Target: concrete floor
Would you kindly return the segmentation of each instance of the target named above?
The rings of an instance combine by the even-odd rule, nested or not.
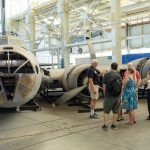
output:
[[[79,114],[77,111],[77,107],[73,107],[61,106],[54,108],[49,104],[45,103],[42,103],[42,111],[35,112],[29,111],[25,111],[17,113],[0,113],[0,150],[111,150],[150,150],[149,146],[150,136],[150,121],[146,121],[145,119],[147,116],[147,108],[145,99],[144,100],[139,101],[139,108],[136,112],[137,118],[137,124],[132,126],[124,123],[127,122],[128,115],[125,115],[125,121],[118,122],[118,130],[114,130],[110,129],[107,132],[102,130],[101,127],[103,123],[102,112],[98,112],[99,119],[89,119],[89,114],[85,113]],[[96,106],[101,108],[102,101]]]

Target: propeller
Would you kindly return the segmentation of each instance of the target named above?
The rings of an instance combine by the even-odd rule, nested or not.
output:
[[[59,98],[56,100],[55,104],[58,104],[59,105],[68,101],[72,98],[78,94],[88,86],[86,85],[82,85],[84,86],[78,87],[73,89],[68,92],[67,92]]]

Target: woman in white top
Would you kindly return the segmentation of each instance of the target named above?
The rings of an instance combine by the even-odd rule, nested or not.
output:
[[[147,81],[146,79],[147,83],[147,102],[149,115],[147,118],[147,120],[150,120],[150,67],[147,74]]]

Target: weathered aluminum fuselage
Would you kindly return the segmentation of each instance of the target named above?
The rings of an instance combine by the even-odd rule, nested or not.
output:
[[[8,108],[21,106],[31,100],[37,93],[41,84],[41,81],[42,77],[40,68],[35,56],[29,51],[24,48],[24,45],[21,40],[11,36],[4,36],[0,38],[0,107],[3,107]]]

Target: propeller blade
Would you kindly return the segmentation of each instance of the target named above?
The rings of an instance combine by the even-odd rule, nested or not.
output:
[[[67,92],[59,98],[57,99],[55,103],[57,104],[61,104],[66,102],[75,96],[87,87],[87,85],[83,85],[85,86],[78,87]]]

